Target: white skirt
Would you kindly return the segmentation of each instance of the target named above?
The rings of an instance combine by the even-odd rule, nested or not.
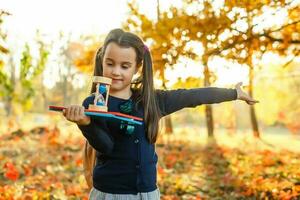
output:
[[[89,196],[89,200],[160,200],[160,192],[158,188],[155,190],[151,192],[141,193],[137,193],[136,195],[132,194],[114,194],[102,192],[93,187],[90,192]]]

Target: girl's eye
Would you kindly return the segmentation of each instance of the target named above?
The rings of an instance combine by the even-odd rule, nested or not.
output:
[[[110,63],[107,63],[108,66],[112,66],[114,64]]]
[[[122,66],[123,69],[128,69],[130,67],[126,66]]]

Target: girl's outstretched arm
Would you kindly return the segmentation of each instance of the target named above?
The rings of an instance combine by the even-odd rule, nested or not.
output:
[[[161,111],[162,117],[187,107],[195,107],[204,104],[211,104],[218,103],[235,100],[237,99],[244,100],[248,103],[248,102],[252,104],[258,102],[251,98],[245,93],[240,89],[241,83],[237,84],[235,89],[222,88],[214,87],[210,87],[190,89],[165,90],[157,90],[156,92],[158,103]]]

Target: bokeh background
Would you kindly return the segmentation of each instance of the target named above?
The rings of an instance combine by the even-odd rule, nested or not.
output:
[[[75,125],[65,120],[62,115],[48,110],[48,105],[63,105],[80,104],[89,93],[92,82],[93,65],[95,52],[101,45],[107,33],[114,28],[122,28],[140,35],[150,48],[154,64],[155,88],[162,89],[213,87],[233,88],[236,83],[243,82],[243,90],[261,102],[254,106],[250,106],[239,100],[184,109],[162,119],[159,139],[156,148],[159,155],[158,170],[158,185],[163,199],[300,199],[300,193],[300,39],[300,0],[257,1],[189,0],[174,1],[160,0],[109,0],[98,1],[94,0],[74,1],[0,0],[0,199],[87,199],[89,193],[82,171],[82,154],[84,138]]]

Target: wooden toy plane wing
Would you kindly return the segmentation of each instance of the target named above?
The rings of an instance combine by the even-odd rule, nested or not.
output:
[[[142,125],[143,121],[143,119],[141,118],[129,115],[117,112],[106,112],[93,110],[89,109],[85,109],[85,113],[88,117],[89,116],[103,117],[116,119],[124,121],[129,122],[132,124]],[[62,110],[66,108],[62,106],[49,106],[49,110],[54,111],[64,111]]]

